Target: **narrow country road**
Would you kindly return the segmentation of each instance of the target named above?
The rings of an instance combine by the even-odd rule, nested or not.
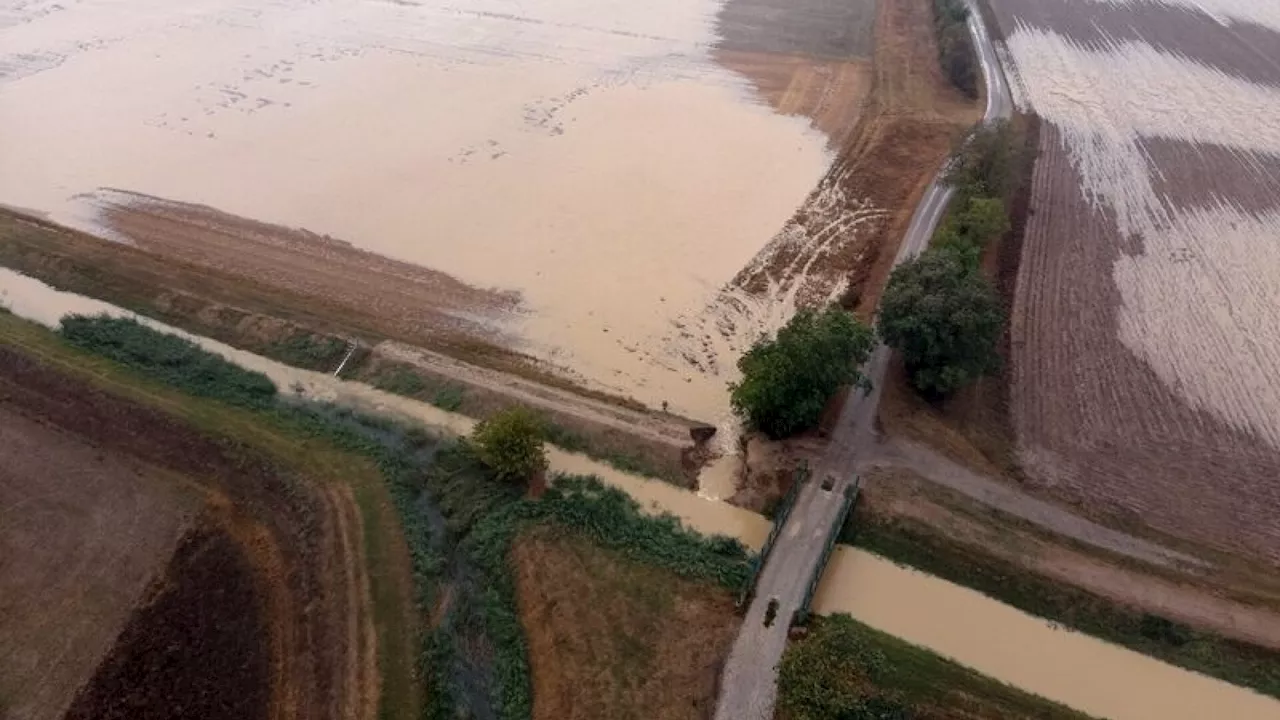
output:
[[[885,346],[878,347],[862,370],[872,383],[872,392],[857,391],[846,403],[831,436],[831,445],[800,494],[771,554],[758,577],[756,592],[723,671],[716,720],[772,720],[776,701],[778,665],[786,646],[791,615],[798,609],[830,534],[840,531],[835,526],[845,488],[852,483],[859,459],[874,442],[874,421],[890,352]],[[983,122],[1012,116],[1012,99],[989,37],[974,3],[969,0],[969,27],[977,49],[988,93]],[[954,192],[944,181],[945,169],[935,177],[916,209],[895,260],[895,265],[915,257],[926,247]],[[764,621],[769,602],[777,601],[776,620],[766,627]],[[824,489],[824,480],[830,479],[830,488]]]
[[[910,470],[932,484],[949,488],[985,506],[1018,518],[1072,540],[1147,563],[1172,567],[1202,567],[1207,565],[1204,560],[1101,525],[1075,514],[1061,506],[1031,496],[1007,483],[976,473],[931,449],[897,437],[878,444],[858,457],[858,470],[862,471],[878,466],[896,467]]]

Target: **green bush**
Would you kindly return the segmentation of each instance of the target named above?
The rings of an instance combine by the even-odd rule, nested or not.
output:
[[[832,306],[820,312],[808,310],[799,311],[773,338],[765,338],[756,343],[738,362],[743,380],[731,386],[731,402],[734,409],[752,429],[758,430],[775,439],[786,437],[813,427],[818,421],[827,402],[841,386],[852,383],[865,385],[867,381],[860,370],[874,346],[874,336],[871,330],[840,308]]]
[[[465,398],[465,390],[461,387],[452,385],[448,385],[438,390],[432,397],[430,401],[431,404],[443,410],[450,412],[457,412],[461,407]]]
[[[544,445],[544,425],[540,417],[525,407],[516,406],[501,411],[476,425],[471,438],[477,456],[499,479],[509,482],[527,482],[545,471],[547,462]]]
[[[947,395],[980,376],[999,367],[997,344],[1004,325],[1004,314],[997,294],[989,282],[959,254],[940,248],[930,250],[894,270],[884,293],[879,316],[878,331],[885,343],[901,353],[913,385],[924,393],[937,396]]]
[[[975,269],[979,266],[983,251],[990,242],[1003,236],[1012,227],[1003,202],[997,198],[981,197],[970,197],[961,210],[949,215],[938,231],[933,242],[934,246],[951,250],[964,260],[970,267]]]
[[[298,333],[272,344],[264,350],[264,354],[291,366],[325,372],[334,372],[345,356],[349,347],[347,342],[337,338],[319,336],[307,333]]]
[[[239,406],[259,409],[269,407],[275,400],[277,388],[266,375],[247,370],[180,337],[155,330],[128,318],[116,318],[105,315],[95,316],[69,315],[61,321],[60,335],[71,344],[105,357],[138,371],[146,377],[175,387],[196,396],[212,398]]]
[[[408,397],[416,397],[427,389],[427,384],[419,375],[403,368],[396,367],[379,373],[372,378],[373,386],[383,391]]]
[[[858,627],[847,615],[834,615],[821,621],[803,641],[793,644],[784,656],[779,669],[779,686],[778,707],[780,716],[790,720],[874,720],[911,717],[906,707],[895,699],[881,696],[875,686],[888,662],[884,653],[866,644]]]
[[[946,175],[947,182],[956,188],[957,200],[963,204],[973,197],[999,198],[1006,203],[1010,201],[1021,180],[1021,173],[1028,156],[1025,140],[1008,120],[1004,119],[981,125],[965,138],[956,147]]]

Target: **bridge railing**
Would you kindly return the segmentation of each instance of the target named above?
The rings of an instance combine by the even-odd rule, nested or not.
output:
[[[793,483],[776,508],[770,531],[760,551],[752,561],[751,569],[737,600],[738,610],[745,608],[751,601],[760,573],[780,534],[782,529],[790,515],[803,484],[809,479],[810,471],[807,462],[803,462],[795,471]]]
[[[852,483],[845,488],[841,502],[841,508],[828,535],[821,555],[808,584],[801,603],[792,618],[792,625],[806,625],[810,619],[812,602],[819,584],[834,548],[839,539],[843,527],[858,498],[860,487],[860,478],[855,476]]]

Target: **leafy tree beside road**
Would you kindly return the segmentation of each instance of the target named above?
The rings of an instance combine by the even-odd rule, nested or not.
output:
[[[940,67],[952,84],[970,98],[977,98],[979,94],[979,76],[975,49],[967,27],[968,11],[962,0],[934,0],[935,28],[936,32]]]
[[[539,476],[548,467],[544,446],[545,430],[541,418],[526,408],[518,406],[500,412],[481,422],[474,429],[471,440],[477,456],[500,480],[515,483],[527,482]]]
[[[878,332],[885,343],[901,353],[913,385],[926,394],[938,396],[950,394],[965,384],[998,367],[1000,361],[996,348],[1004,324],[1004,314],[996,290],[960,252],[940,247],[925,252],[918,258],[902,265],[893,271],[883,297],[879,317]]]
[[[947,182],[956,188],[957,198],[962,203],[975,196],[996,197],[1009,202],[1019,182],[1019,173],[1027,159],[1025,143],[1008,120],[998,120],[988,124],[983,124],[959,143],[955,150],[954,158],[946,174]]]
[[[961,255],[967,264],[977,268],[983,251],[988,244],[1008,232],[1011,226],[1004,204],[1000,199],[989,197],[971,197],[961,211],[949,215],[933,240],[935,245],[953,250]]]
[[[772,338],[762,338],[737,362],[743,379],[731,387],[731,402],[734,409],[750,427],[776,439],[790,436],[815,426],[827,402],[842,385],[867,383],[860,370],[875,345],[873,331],[839,307],[832,306],[822,311],[801,310]]]

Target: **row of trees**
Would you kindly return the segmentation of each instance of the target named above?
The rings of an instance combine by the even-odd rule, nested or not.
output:
[[[968,96],[974,98],[978,98],[979,75],[976,55],[972,40],[967,28],[968,11],[962,0],[934,0],[935,27],[937,39],[940,66],[950,82]]]
[[[875,336],[899,352],[914,388],[933,401],[947,396],[1001,365],[998,344],[1006,319],[999,293],[980,269],[985,248],[1011,229],[1006,204],[1015,190],[1022,161],[1019,141],[1009,123],[1002,122],[980,128],[958,147],[946,180],[956,189],[951,213],[943,220],[928,251],[893,270],[884,293],[875,332],[838,307],[798,313],[775,337],[761,340],[738,362],[744,378],[730,389],[733,407],[750,427],[778,439],[815,426],[828,399],[843,385],[868,383],[860,370],[873,349]]]

